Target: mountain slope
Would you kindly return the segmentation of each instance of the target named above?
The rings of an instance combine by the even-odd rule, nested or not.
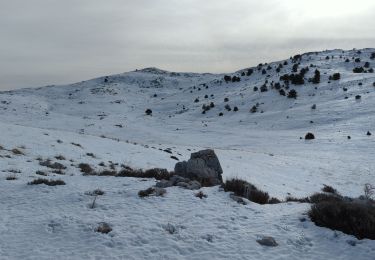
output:
[[[375,134],[375,74],[370,72],[375,63],[371,56],[375,49],[347,51],[336,50],[298,55],[284,61],[274,62],[228,74],[205,74],[169,72],[152,68],[89,80],[70,85],[0,92],[0,171],[0,193],[5,202],[0,206],[2,224],[0,230],[4,235],[0,241],[0,254],[6,258],[29,258],[48,259],[55,248],[63,248],[53,258],[118,258],[137,259],[152,256],[165,259],[183,258],[190,259],[239,259],[255,255],[259,258],[274,258],[278,255],[290,259],[352,258],[369,259],[375,249],[373,241],[358,241],[353,237],[314,226],[310,221],[300,222],[309,206],[295,203],[263,206],[251,204],[243,207],[230,200],[228,194],[218,191],[216,187],[203,189],[209,195],[207,200],[197,201],[192,192],[175,188],[168,189],[167,197],[142,200],[137,197],[138,190],[151,186],[154,182],[150,180],[143,182],[133,178],[95,177],[82,176],[77,167],[78,163],[88,163],[98,170],[107,169],[111,164],[117,171],[123,164],[136,168],[162,167],[172,171],[176,161],[172,156],[185,161],[191,152],[212,147],[218,155],[226,178],[238,176],[247,180],[281,200],[289,195],[304,196],[319,191],[324,184],[331,185],[344,195],[361,196],[363,184],[373,182],[375,169],[375,138],[365,134],[369,131]],[[25,184],[37,177],[37,170],[46,172],[53,179],[61,178],[68,184],[64,187],[30,187]],[[274,251],[265,251],[255,242],[255,238],[266,233],[275,237],[281,245]],[[39,164],[40,158],[55,161],[59,154],[66,158],[60,162],[67,168],[61,176]],[[95,188],[102,188],[107,194],[98,199],[98,209],[88,209],[92,198],[84,193]],[[110,236],[96,234],[93,229],[100,220],[112,223],[114,230]],[[299,75],[306,66],[309,70],[303,75],[304,84],[298,85],[280,80],[283,75]],[[50,246],[25,240],[22,236],[27,233],[33,234],[34,241],[52,241]],[[178,231],[175,235],[164,231],[164,226],[169,223],[175,225]],[[315,74],[315,69],[320,71],[320,84],[308,82]],[[316,140],[303,140],[307,132],[314,133]],[[297,99],[286,97],[293,88],[297,93]],[[352,69],[361,67],[369,73],[354,73]],[[12,182],[6,181],[6,177],[15,174],[18,179]],[[334,73],[340,73],[340,80],[329,80]],[[11,149],[18,148],[24,155],[15,155]],[[349,246],[348,241],[356,241],[357,247]],[[145,115],[146,109],[152,109],[152,115]],[[280,95],[280,89],[285,90],[286,96]],[[249,112],[255,105],[257,112]]]

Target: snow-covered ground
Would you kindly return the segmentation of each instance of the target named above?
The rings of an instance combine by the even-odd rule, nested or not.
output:
[[[77,167],[78,163],[88,163],[97,170],[108,169],[111,163],[119,171],[121,164],[144,169],[158,167],[173,170],[176,161],[171,156],[186,161],[192,152],[207,148],[215,149],[224,171],[224,178],[241,177],[281,200],[290,195],[299,197],[309,195],[320,190],[324,184],[331,185],[344,195],[361,196],[364,183],[374,183],[375,159],[375,73],[353,74],[352,69],[370,62],[371,67],[375,66],[375,61],[369,58],[374,49],[365,49],[360,52],[335,50],[303,55],[299,69],[314,64],[304,78],[312,78],[316,68],[321,72],[321,83],[317,85],[307,82],[301,86],[290,85],[299,93],[297,99],[289,99],[270,87],[271,82],[278,82],[281,75],[291,72],[293,64],[291,60],[278,73],[274,70],[283,61],[266,64],[260,71],[256,68],[251,76],[241,76],[241,71],[227,75],[242,77],[240,82],[223,82],[224,75],[208,74],[173,73],[155,69],[148,69],[95,79],[65,86],[49,86],[36,89],[24,89],[0,93],[0,259],[281,259],[373,259],[375,254],[375,241],[359,240],[352,236],[315,226],[306,216],[309,204],[285,203],[274,205],[238,204],[217,187],[203,188],[208,197],[201,200],[194,196],[195,191],[169,187],[164,197],[138,198],[138,191],[152,186],[156,180],[127,178],[83,176]],[[40,175],[35,174],[38,170],[46,172],[51,179],[63,179],[66,186],[26,185]],[[39,164],[38,159],[48,159],[65,165],[64,175],[60,175]],[[273,248],[264,248],[255,241],[262,234],[275,237],[280,246]],[[108,234],[99,233],[94,230],[100,222],[108,222],[114,230]],[[86,193],[98,188],[106,193],[97,198],[95,209],[89,208],[94,198]],[[213,102],[216,106],[202,115],[202,105]],[[253,91],[254,86],[261,87],[267,79],[268,92]],[[329,76],[338,71],[341,75],[341,80],[329,82]],[[308,132],[314,133],[316,139],[307,141],[302,138]],[[257,113],[248,112],[256,103],[260,104]],[[167,231],[168,224],[176,228],[173,234]],[[152,117],[145,114],[146,108],[153,109]],[[23,154],[15,155],[12,150],[17,147]],[[353,57],[362,59],[360,63],[354,62]],[[10,176],[16,176],[16,180],[5,180]],[[373,132],[373,136],[366,136],[367,131]],[[229,103],[231,111],[224,109]],[[173,154],[165,152],[169,147]],[[236,105],[239,112],[232,111]],[[61,155],[63,160],[55,159]]]

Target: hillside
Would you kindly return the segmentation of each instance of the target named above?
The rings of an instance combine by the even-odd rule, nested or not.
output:
[[[137,196],[138,191],[154,184],[156,180],[91,176],[83,176],[78,167],[78,163],[88,163],[96,170],[112,169],[119,170],[125,166],[143,169],[158,167],[172,171],[176,162],[188,159],[191,153],[206,148],[214,149],[222,165],[224,178],[241,177],[281,200],[290,195],[300,197],[319,191],[325,184],[335,187],[340,193],[350,196],[362,195],[364,183],[374,183],[375,165],[375,73],[375,49],[345,51],[335,50],[297,55],[286,60],[264,64],[227,74],[204,74],[171,72],[150,68],[98,78],[69,85],[55,86],[0,92],[0,195],[3,201],[0,205],[0,222],[0,259],[51,259],[89,259],[97,258],[118,259],[141,259],[150,257],[156,259],[242,259],[246,258],[283,259],[371,259],[375,252],[375,243],[371,240],[358,240],[354,237],[316,226],[309,220],[304,221],[309,204],[289,203],[263,206],[252,203],[240,205],[231,200],[228,194],[215,187],[201,188],[209,196],[202,200],[197,199],[192,191],[176,187],[168,188],[166,196],[142,199]],[[63,179],[67,185],[54,187],[25,185],[39,176],[36,171],[42,171],[52,179]],[[272,235],[280,245],[270,250],[257,244],[255,239],[263,235]],[[64,165],[63,174],[55,172],[39,163],[47,158]],[[114,230],[106,235],[94,232],[95,226],[104,221],[111,224]],[[106,192],[97,199],[97,207],[90,208],[93,198],[86,193],[98,188]],[[316,135],[314,140],[303,139],[308,131]],[[177,230],[171,234],[164,227],[170,223]],[[17,178],[12,181],[6,180],[10,175]],[[148,108],[153,112],[149,116],[145,113]],[[320,72],[319,83],[315,72]]]

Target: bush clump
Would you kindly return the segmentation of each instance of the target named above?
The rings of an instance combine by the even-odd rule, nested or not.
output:
[[[297,91],[293,89],[291,90],[290,90],[287,97],[289,98],[293,98],[296,99],[297,97]]]
[[[305,140],[311,140],[315,139],[315,138],[314,134],[309,132],[309,134],[308,132],[305,136]]]
[[[365,71],[363,67],[357,67],[353,69],[353,73],[364,73],[364,71]]]
[[[167,191],[163,188],[151,187],[145,190],[141,190],[138,192],[138,196],[142,198],[147,197],[152,195],[155,196],[164,196],[164,195],[166,192]]]
[[[338,230],[350,235],[353,235],[359,239],[375,239],[375,209],[374,204],[367,201],[336,200],[331,200],[329,201],[324,201],[314,204],[308,214],[311,219],[317,226],[326,227],[334,230]]]
[[[95,230],[95,231],[100,233],[107,234],[112,231],[112,229],[109,224],[108,224],[104,222],[100,223],[96,229]]]
[[[34,180],[33,181],[28,183],[28,185],[37,185],[44,184],[50,186],[65,185],[66,183],[62,180],[51,180],[40,178]]]
[[[248,182],[237,178],[233,178],[233,179],[226,180],[224,184],[223,183],[223,187],[226,192],[231,191],[229,192],[234,192],[234,194],[238,196],[243,197],[253,202],[260,204],[269,204],[270,202],[270,197],[268,193],[260,190],[253,185],[249,183]],[[273,197],[271,202],[275,202],[276,201]]]
[[[333,81],[340,80],[341,76],[341,74],[339,73],[334,73],[333,75],[328,78],[331,80],[335,80]]]
[[[81,163],[77,166],[79,167],[81,172],[85,174],[89,174],[93,172],[93,170],[91,166],[89,164],[85,163]]]

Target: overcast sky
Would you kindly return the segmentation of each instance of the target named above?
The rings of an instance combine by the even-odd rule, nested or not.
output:
[[[260,63],[282,59],[301,52],[338,48],[350,49],[354,48],[375,47],[375,0],[195,0],[15,0],[0,0],[0,89],[7,89],[55,84],[71,83],[99,76],[114,74],[151,66],[173,71],[210,72],[229,72]]]

